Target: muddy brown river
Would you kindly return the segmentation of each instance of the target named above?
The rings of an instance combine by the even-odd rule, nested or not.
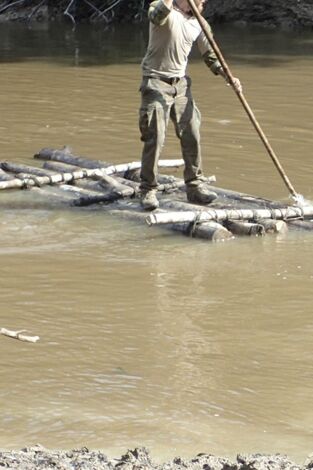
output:
[[[25,329],[41,338],[37,344],[27,344],[0,336],[1,377],[0,386],[0,448],[15,449],[39,443],[46,447],[63,449],[84,446],[105,450],[111,457],[137,446],[147,446],[154,458],[161,460],[179,455],[187,458],[201,452],[232,457],[238,452],[285,453],[300,463],[313,449],[313,269],[312,265],[313,233],[290,233],[285,237],[246,238],[218,244],[199,241],[109,215],[100,207],[58,209],[19,193],[2,194],[0,229],[0,319],[0,328]],[[117,163],[139,160],[141,150],[137,122],[139,101],[140,63],[147,42],[147,28],[123,26],[122,31],[64,27],[0,27],[0,159],[33,165],[32,156],[43,147],[71,146],[74,153]],[[295,188],[309,200],[313,200],[313,88],[313,33],[285,33],[218,28],[215,35],[235,76],[240,77],[247,98]],[[232,90],[205,68],[195,51],[189,67],[195,97],[202,113],[202,143],[205,174],[215,174],[219,186],[287,202],[288,192]],[[180,158],[179,146],[171,126],[162,157]]]

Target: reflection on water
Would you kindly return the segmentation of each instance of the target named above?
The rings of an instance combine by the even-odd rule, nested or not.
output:
[[[2,361],[0,447],[17,448],[39,442],[44,446],[69,448],[85,445],[116,455],[136,445],[146,445],[159,460],[176,455],[192,456],[202,451],[233,456],[238,452],[283,452],[300,461],[312,450],[312,320],[311,309],[313,274],[311,256],[313,242],[311,233],[290,233],[286,238],[245,239],[216,245],[195,241],[155,228],[150,228],[109,215],[103,208],[71,209],[57,207],[31,194],[1,194],[1,326],[14,329],[26,329],[42,338],[35,346],[0,337],[0,353]],[[2,158],[32,164],[32,155],[44,146],[72,145],[75,152],[117,163],[138,159],[141,148],[137,127],[139,63],[145,47],[146,31],[108,31],[30,30],[3,28],[1,32],[0,100],[1,104],[0,137]],[[306,35],[297,36],[258,32],[253,34],[239,30],[216,32],[232,68],[244,83],[245,93],[298,192],[313,200],[311,171],[312,123],[312,39]],[[202,144],[206,173],[216,174],[219,185],[268,197],[287,200],[286,189],[231,90],[207,71],[195,56],[190,67],[195,95],[202,112]],[[180,151],[171,128],[163,155],[177,157]]]

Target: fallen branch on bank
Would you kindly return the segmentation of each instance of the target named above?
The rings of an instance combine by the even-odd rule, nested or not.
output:
[[[35,343],[40,339],[39,336],[31,336],[22,334],[28,330],[23,330],[15,331],[9,330],[5,328],[0,328],[0,334],[11,338],[19,340],[24,342],[28,342]]]

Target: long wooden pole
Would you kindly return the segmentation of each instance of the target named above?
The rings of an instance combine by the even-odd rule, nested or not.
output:
[[[209,29],[206,21],[199,11],[194,1],[195,0],[187,0],[190,7],[194,15],[197,19],[204,33],[216,55],[225,73],[228,80],[243,106],[250,120],[258,134],[283,180],[293,198],[297,202],[302,201],[303,197],[296,192],[273,149],[261,127],[257,120],[242,91],[238,90],[233,76],[228,65],[223,56],[210,30]]]

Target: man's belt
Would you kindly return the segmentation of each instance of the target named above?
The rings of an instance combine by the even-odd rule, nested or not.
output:
[[[161,76],[157,77],[148,76],[147,78],[157,79],[162,81],[171,85],[174,85],[178,83],[183,77],[159,77]]]

